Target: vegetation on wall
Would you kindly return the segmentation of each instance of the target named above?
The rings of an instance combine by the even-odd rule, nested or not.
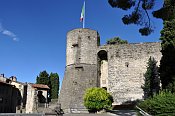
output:
[[[145,79],[144,80],[144,86],[143,84],[142,88],[144,92],[144,97],[145,99],[151,97],[153,97],[153,95],[159,92],[160,88],[160,81],[158,73],[158,68],[156,64],[157,62],[154,58],[150,57],[147,64],[148,66],[147,65],[147,70],[145,74],[144,75]]]
[[[37,75],[36,82],[38,84],[42,84],[49,85],[47,86],[51,89],[48,91],[49,95],[49,99],[54,99],[58,98],[59,86],[59,77],[57,73],[52,73],[52,71],[50,75],[46,72],[48,71],[43,70],[45,71],[40,72],[39,75],[38,77]]]
[[[123,40],[118,37],[113,37],[115,38],[112,38],[106,41],[108,42],[105,43],[110,44],[127,44],[128,43],[127,40]]]
[[[101,88],[93,87],[95,88],[91,88],[87,89],[84,95],[84,104],[86,108],[93,112],[99,111],[103,109],[110,109],[112,105],[113,99],[112,97],[105,89]]]

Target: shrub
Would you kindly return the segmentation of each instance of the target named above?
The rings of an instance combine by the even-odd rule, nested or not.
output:
[[[157,95],[153,96],[153,98],[148,98],[150,99],[145,100],[139,104],[139,107],[148,113],[152,115],[161,116],[166,115],[170,116],[174,116],[175,114],[175,94],[174,94],[170,92],[164,92],[166,91],[162,92],[161,92]]]
[[[113,100],[112,96],[108,93],[107,92],[105,89],[101,88],[93,87],[95,88],[91,88],[87,89],[84,95],[84,104],[86,108],[93,112],[99,111],[103,109],[110,109],[112,105]]]

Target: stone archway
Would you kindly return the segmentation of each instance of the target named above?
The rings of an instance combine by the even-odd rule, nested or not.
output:
[[[99,82],[100,80],[99,86],[103,88],[108,88],[108,56],[107,51],[103,50],[100,50],[97,55],[98,55],[98,72]]]

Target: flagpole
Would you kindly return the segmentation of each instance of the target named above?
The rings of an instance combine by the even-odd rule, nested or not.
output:
[[[84,3],[84,17],[83,24],[83,28],[85,28],[85,11],[86,7],[85,4],[85,0]]]

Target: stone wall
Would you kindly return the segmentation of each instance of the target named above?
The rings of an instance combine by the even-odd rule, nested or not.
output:
[[[161,58],[161,55],[160,48],[161,50],[160,43],[142,43],[140,44],[130,44],[114,45],[100,46],[100,50],[106,49],[108,53],[108,86],[107,90],[111,93],[114,98],[114,105],[117,105],[122,104],[128,101],[132,101],[143,98],[143,91],[141,87],[144,82],[144,76],[143,76],[146,71],[147,65],[148,60],[150,56],[155,58],[156,61],[158,61],[158,65]]]
[[[37,107],[37,103],[36,96],[37,94],[35,90],[32,86],[31,84],[27,84],[27,95],[26,108],[26,113],[32,113],[36,112]]]

